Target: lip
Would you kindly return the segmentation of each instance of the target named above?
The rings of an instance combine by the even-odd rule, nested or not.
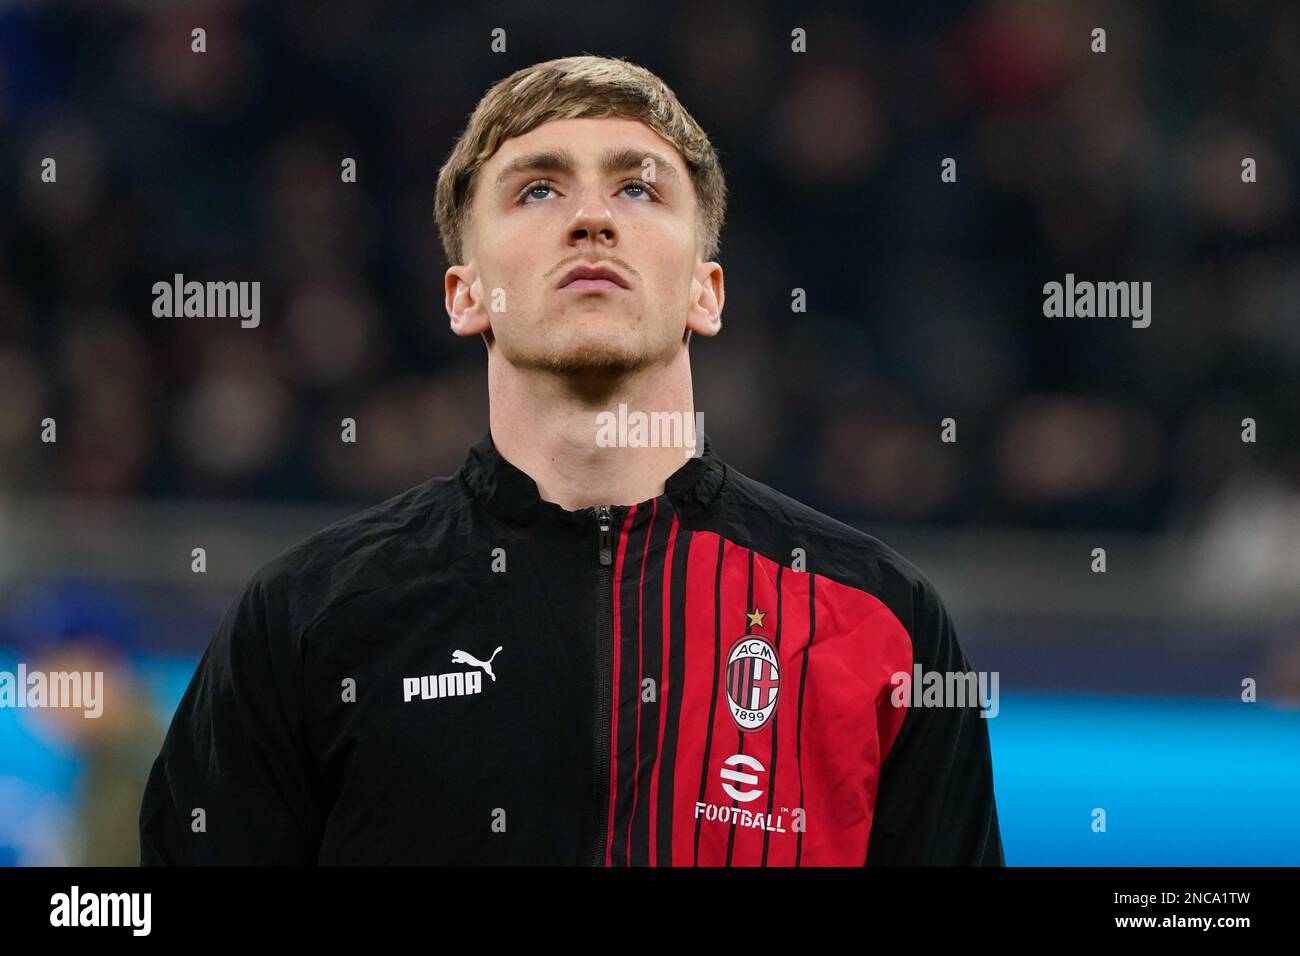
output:
[[[578,265],[568,271],[559,282],[557,289],[587,290],[610,289],[629,289],[629,284],[620,273],[606,266]]]
[[[560,287],[560,291],[571,290],[575,291],[586,290],[618,290],[624,288],[607,279],[593,279],[577,278]]]

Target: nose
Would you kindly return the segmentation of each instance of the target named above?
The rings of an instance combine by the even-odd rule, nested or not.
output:
[[[568,228],[569,245],[579,245],[585,240],[594,239],[597,244],[607,246],[615,245],[618,240],[618,230],[607,204],[597,190],[589,190],[580,197],[579,205]]]

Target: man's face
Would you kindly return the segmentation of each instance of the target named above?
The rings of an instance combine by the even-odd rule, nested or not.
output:
[[[447,308],[459,333],[486,332],[489,343],[511,365],[568,374],[621,374],[669,360],[682,348],[687,327],[711,335],[708,312],[721,312],[722,289],[721,266],[698,261],[696,196],[687,169],[673,146],[639,121],[618,118],[584,118],[551,121],[504,143],[478,173],[465,241],[466,265],[449,268],[446,281]],[[616,280],[568,280],[573,268],[596,265],[614,271]],[[470,316],[457,327],[457,310]]]

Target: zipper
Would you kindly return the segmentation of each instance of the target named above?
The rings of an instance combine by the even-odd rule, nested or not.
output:
[[[597,519],[597,566],[598,570],[594,745],[595,767],[596,823],[592,866],[603,866],[606,838],[609,767],[608,751],[611,696],[610,660],[613,638],[612,612],[613,556],[613,518],[610,505],[592,509]]]

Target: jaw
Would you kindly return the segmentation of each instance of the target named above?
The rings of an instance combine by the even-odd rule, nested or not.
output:
[[[655,349],[638,336],[611,339],[607,333],[597,335],[577,335],[566,341],[544,341],[530,344],[530,348],[504,348],[501,338],[489,352],[489,377],[515,381],[510,391],[538,396],[546,393],[566,394],[583,405],[602,408],[612,398],[627,392],[634,381],[643,380],[647,383],[657,378],[686,352],[686,340],[675,338]]]

